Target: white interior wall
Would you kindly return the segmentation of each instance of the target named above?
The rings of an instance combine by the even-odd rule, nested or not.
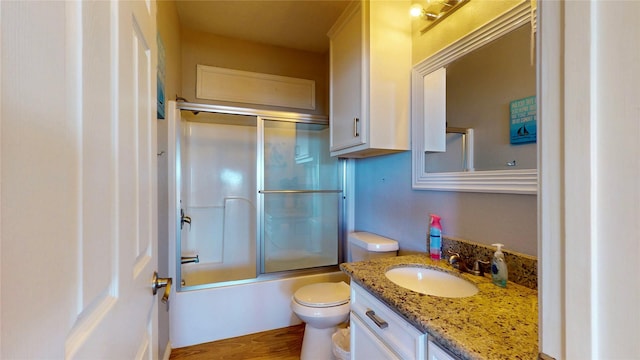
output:
[[[640,143],[640,43],[640,28],[637,24],[640,14],[640,4],[636,2],[616,2],[612,4],[593,2],[593,11],[597,15],[596,32],[592,39],[596,53],[592,55],[597,68],[592,68],[594,98],[596,102],[594,110],[597,121],[593,142],[594,158],[597,171],[594,179],[596,183],[595,205],[597,209],[595,230],[597,242],[594,252],[592,273],[596,281],[596,288],[593,292],[598,308],[593,311],[593,316],[597,319],[596,334],[598,340],[596,358],[622,358],[628,356],[640,356],[640,312],[637,307],[640,302],[640,281],[627,282],[627,275],[638,271],[636,259],[640,257]],[[620,158],[630,160],[630,164],[618,163]],[[629,259],[623,261],[617,254]],[[612,252],[613,257],[604,255]],[[606,314],[602,317],[602,308]],[[626,296],[616,296],[622,293]]]
[[[636,25],[640,7],[638,2],[568,2],[540,2],[540,52],[543,67],[540,76],[542,123],[545,128],[541,153],[541,191],[541,298],[540,351],[559,359],[636,359],[640,353],[640,314],[637,307],[640,300],[640,284],[633,276],[637,271],[636,259],[640,253],[640,187],[637,182],[640,175],[640,145],[637,140],[640,133],[640,89],[637,84],[640,77],[640,29]]]

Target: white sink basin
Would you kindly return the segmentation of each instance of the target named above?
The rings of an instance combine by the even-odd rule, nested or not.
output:
[[[442,297],[457,298],[473,296],[478,292],[478,288],[472,283],[466,280],[451,274],[439,270],[414,266],[407,266],[390,269],[384,274],[390,281],[402,287],[419,293]]]

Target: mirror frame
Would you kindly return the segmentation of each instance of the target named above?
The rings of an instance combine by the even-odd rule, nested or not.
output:
[[[440,68],[506,34],[532,21],[535,28],[535,9],[531,9],[529,2],[523,2],[429,57],[414,66],[412,70],[412,102],[411,111],[412,133],[412,187],[416,190],[429,190],[471,192],[526,194],[537,194],[538,184],[538,169],[506,170],[495,170],[460,172],[426,173],[425,168],[424,135],[424,86],[423,78],[430,73]]]

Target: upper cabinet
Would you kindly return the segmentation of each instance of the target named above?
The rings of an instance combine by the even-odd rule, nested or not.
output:
[[[411,42],[411,21],[409,17],[410,1],[355,1],[343,13],[329,32],[330,42],[330,100],[331,156],[359,158],[409,150],[410,104]]]

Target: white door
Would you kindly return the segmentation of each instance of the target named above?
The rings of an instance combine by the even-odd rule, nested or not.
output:
[[[156,202],[156,52],[155,5],[154,1],[4,1],[0,2],[1,50],[0,142],[1,218],[1,339],[0,359],[157,359],[157,297],[152,296],[151,279],[157,265]]]
[[[640,285],[637,260],[640,253],[640,160],[640,88],[637,83],[640,78],[640,28],[636,25],[640,14],[640,1],[619,1],[603,2],[593,1],[538,1],[539,21],[539,102],[540,136],[539,159],[539,256],[541,260],[540,297],[540,351],[556,359],[638,359],[640,355]]]

